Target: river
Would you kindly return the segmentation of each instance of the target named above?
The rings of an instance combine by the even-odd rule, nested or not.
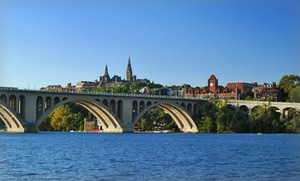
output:
[[[300,180],[300,135],[292,134],[189,134],[114,134],[80,133],[45,133],[34,134],[0,134],[0,180],[103,180],[107,181],[114,180],[217,180]]]

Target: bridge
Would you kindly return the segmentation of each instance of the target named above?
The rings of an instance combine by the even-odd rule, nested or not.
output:
[[[90,93],[60,92],[51,92],[32,90],[23,90],[8,88],[0,88],[0,118],[5,124],[8,132],[12,133],[39,132],[38,128],[44,119],[56,108],[69,102],[74,102],[84,107],[94,115],[100,122],[104,132],[109,133],[133,132],[136,124],[147,111],[155,107],[159,107],[172,117],[181,131],[188,133],[194,133],[198,132],[197,127],[192,118],[193,115],[199,115],[199,107],[207,103],[207,100],[195,99],[172,96],[162,96],[135,94],[112,94]],[[263,106],[269,102],[254,101],[228,100],[227,104],[246,111],[253,109],[259,105]],[[270,106],[276,108],[283,116],[289,108],[293,108],[300,109],[300,103],[270,102]]]
[[[195,114],[199,114],[199,108],[200,104],[204,104],[208,101],[200,100],[186,99],[181,97],[153,96],[134,94],[111,94],[89,93],[61,92],[51,92],[32,90],[24,90],[5,88],[0,88],[0,117],[6,125],[7,131],[12,133],[39,132],[38,127],[50,112],[61,105],[70,102],[74,102],[82,106],[92,113],[101,124],[104,132],[109,133],[134,132],[134,127],[141,117],[149,110],[155,107],[160,107],[173,118],[181,132],[193,133],[198,132],[197,127],[191,117]]]
[[[228,100],[227,103],[228,106],[232,106],[236,108],[239,108],[247,112],[250,110],[252,110],[252,111],[259,106],[263,106],[267,105],[276,109],[278,113],[279,112],[280,112],[282,117],[286,117],[284,116],[286,115],[288,110],[292,108],[300,110],[300,103],[281,102],[276,102],[258,101],[254,101],[236,100]]]

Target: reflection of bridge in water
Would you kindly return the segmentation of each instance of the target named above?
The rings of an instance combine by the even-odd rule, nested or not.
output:
[[[62,92],[50,92],[30,90],[6,89],[1,88],[0,91],[0,117],[5,124],[8,132],[14,132],[18,133],[29,132],[37,132],[39,126],[49,113],[59,106],[69,102],[74,102],[84,107],[92,113],[100,122],[104,132],[110,133],[133,132],[135,125],[144,114],[149,110],[155,107],[160,107],[174,119],[179,129],[183,132],[189,132],[193,133],[198,132],[197,128],[191,117],[199,114],[199,107],[202,105],[207,103],[207,101],[198,99],[187,99],[180,97],[152,96],[141,95],[119,94],[78,93]],[[229,101],[228,104],[242,108],[246,108],[250,109],[267,102],[242,101]],[[289,108],[296,108],[300,109],[300,103],[283,103],[271,102],[271,106],[277,107],[282,113]]]

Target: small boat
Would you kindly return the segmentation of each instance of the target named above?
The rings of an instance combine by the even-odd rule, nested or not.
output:
[[[162,133],[162,131],[153,131],[153,133]]]
[[[85,132],[96,133],[102,133],[104,131],[101,129],[96,129],[87,131]]]
[[[258,135],[262,135],[262,133],[260,132],[258,133],[256,134]]]

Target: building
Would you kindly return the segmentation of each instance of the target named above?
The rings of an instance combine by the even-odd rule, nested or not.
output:
[[[133,74],[130,57],[128,59],[128,63],[126,71],[126,79],[122,79],[121,76],[115,75],[111,78],[109,74],[108,68],[107,64],[106,64],[103,76],[99,76],[99,82],[98,80],[92,81],[82,81],[78,82],[75,86],[70,83],[69,82],[65,88],[61,87],[63,86],[57,85],[50,85],[46,87],[43,87],[39,90],[44,91],[70,91],[79,92],[83,90],[84,89],[88,91],[90,91],[95,87],[121,87],[124,83],[133,82],[139,82],[150,83],[150,80],[146,79],[147,78],[141,79],[137,79],[136,75],[133,75]]]
[[[48,85],[47,87],[43,87],[39,90],[44,91],[52,91],[61,92],[65,89],[60,85]]]
[[[111,78],[110,77],[108,72],[108,68],[107,64],[105,68],[104,75],[102,76],[100,76],[100,80],[97,86],[100,87],[119,87],[123,85],[124,83],[133,82],[143,82],[148,83],[151,81],[147,79],[137,79],[135,74],[134,76],[133,74],[130,57],[128,59],[128,63],[126,71],[126,79],[122,79],[121,77],[116,75]]]
[[[98,84],[98,80],[94,80],[96,81],[83,81],[77,82],[77,85],[75,87],[75,91],[79,92],[80,91],[83,89],[85,89],[89,91],[91,91],[94,86],[95,88]],[[69,85],[68,86],[69,88]]]
[[[111,79],[108,72],[108,68],[106,64],[104,74],[103,76],[100,76],[100,80],[98,86],[101,87],[105,86],[105,85],[110,83],[111,81]]]
[[[258,85],[254,90],[253,88],[254,97],[257,99],[267,100],[267,99],[271,101],[281,101],[280,91],[278,90],[275,82],[271,82],[273,83],[264,83],[260,85]]]
[[[246,93],[250,91],[251,92],[256,86],[257,88],[257,83],[251,83],[237,82],[227,83],[226,87],[225,87],[218,85],[218,80],[215,75],[211,75],[209,79],[208,80],[208,85],[202,88],[193,88],[191,87],[186,90],[185,98],[193,98],[212,99],[216,98],[221,99],[237,99],[235,100],[241,99],[245,99],[246,95]]]

